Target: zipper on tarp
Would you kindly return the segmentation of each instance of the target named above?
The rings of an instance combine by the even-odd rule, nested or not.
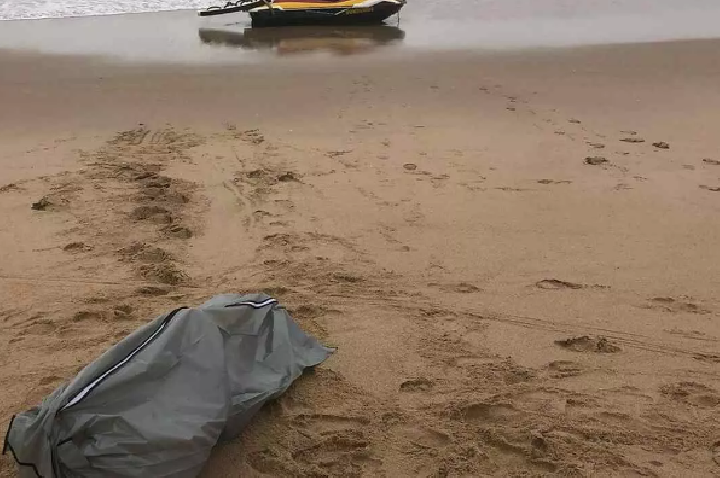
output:
[[[182,307],[170,312],[167,316],[154,332],[137,347],[130,352],[127,356],[101,374],[81,390],[65,405],[58,410],[61,412],[79,403],[83,399],[112,374],[121,368],[139,353],[143,350],[165,330],[174,316],[182,310],[188,309],[186,307]]]

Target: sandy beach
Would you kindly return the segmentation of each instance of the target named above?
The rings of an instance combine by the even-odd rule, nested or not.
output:
[[[217,447],[202,478],[283,476],[429,477],[452,476],[712,476],[720,474],[720,253],[720,148],[716,134],[720,118],[720,44],[717,39],[511,52],[425,52],[390,60],[357,54],[350,59],[201,65],[114,62],[108,58],[0,51],[0,415],[3,428],[13,414],[33,406],[114,343],[151,318],[182,305],[196,305],[216,293],[265,291],[280,300],[304,328],[338,350],[334,356],[260,413],[241,439]],[[0,460],[0,477],[16,476],[11,457]]]

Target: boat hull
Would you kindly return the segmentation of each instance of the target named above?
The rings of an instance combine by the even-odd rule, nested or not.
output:
[[[263,9],[250,12],[252,27],[279,26],[320,25],[350,25],[377,24],[398,13],[404,4],[393,1],[383,1],[366,8],[339,8],[335,7],[321,8],[289,9]]]

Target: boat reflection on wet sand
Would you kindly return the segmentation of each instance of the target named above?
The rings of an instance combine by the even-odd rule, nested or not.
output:
[[[198,33],[202,43],[252,50],[273,50],[279,55],[286,55],[315,52],[327,52],[338,55],[349,55],[362,53],[402,41],[405,35],[399,27],[386,25],[374,25],[370,26],[313,26],[246,28],[242,31],[216,28],[201,28]]]

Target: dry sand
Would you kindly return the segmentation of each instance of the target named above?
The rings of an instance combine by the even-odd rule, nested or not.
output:
[[[217,448],[202,478],[273,476],[711,476],[720,473],[720,321],[719,278],[720,148],[718,144],[720,55],[717,42],[701,41],[480,56],[462,55],[428,56],[392,63],[369,61],[202,67],[117,65],[95,60],[2,53],[0,65],[0,421],[32,406],[109,346],[152,317],[180,305],[195,305],[215,293],[265,290],[284,302],[303,327],[339,349],[335,356],[262,411],[241,439]],[[0,463],[0,476],[13,476],[15,467],[7,456]]]

